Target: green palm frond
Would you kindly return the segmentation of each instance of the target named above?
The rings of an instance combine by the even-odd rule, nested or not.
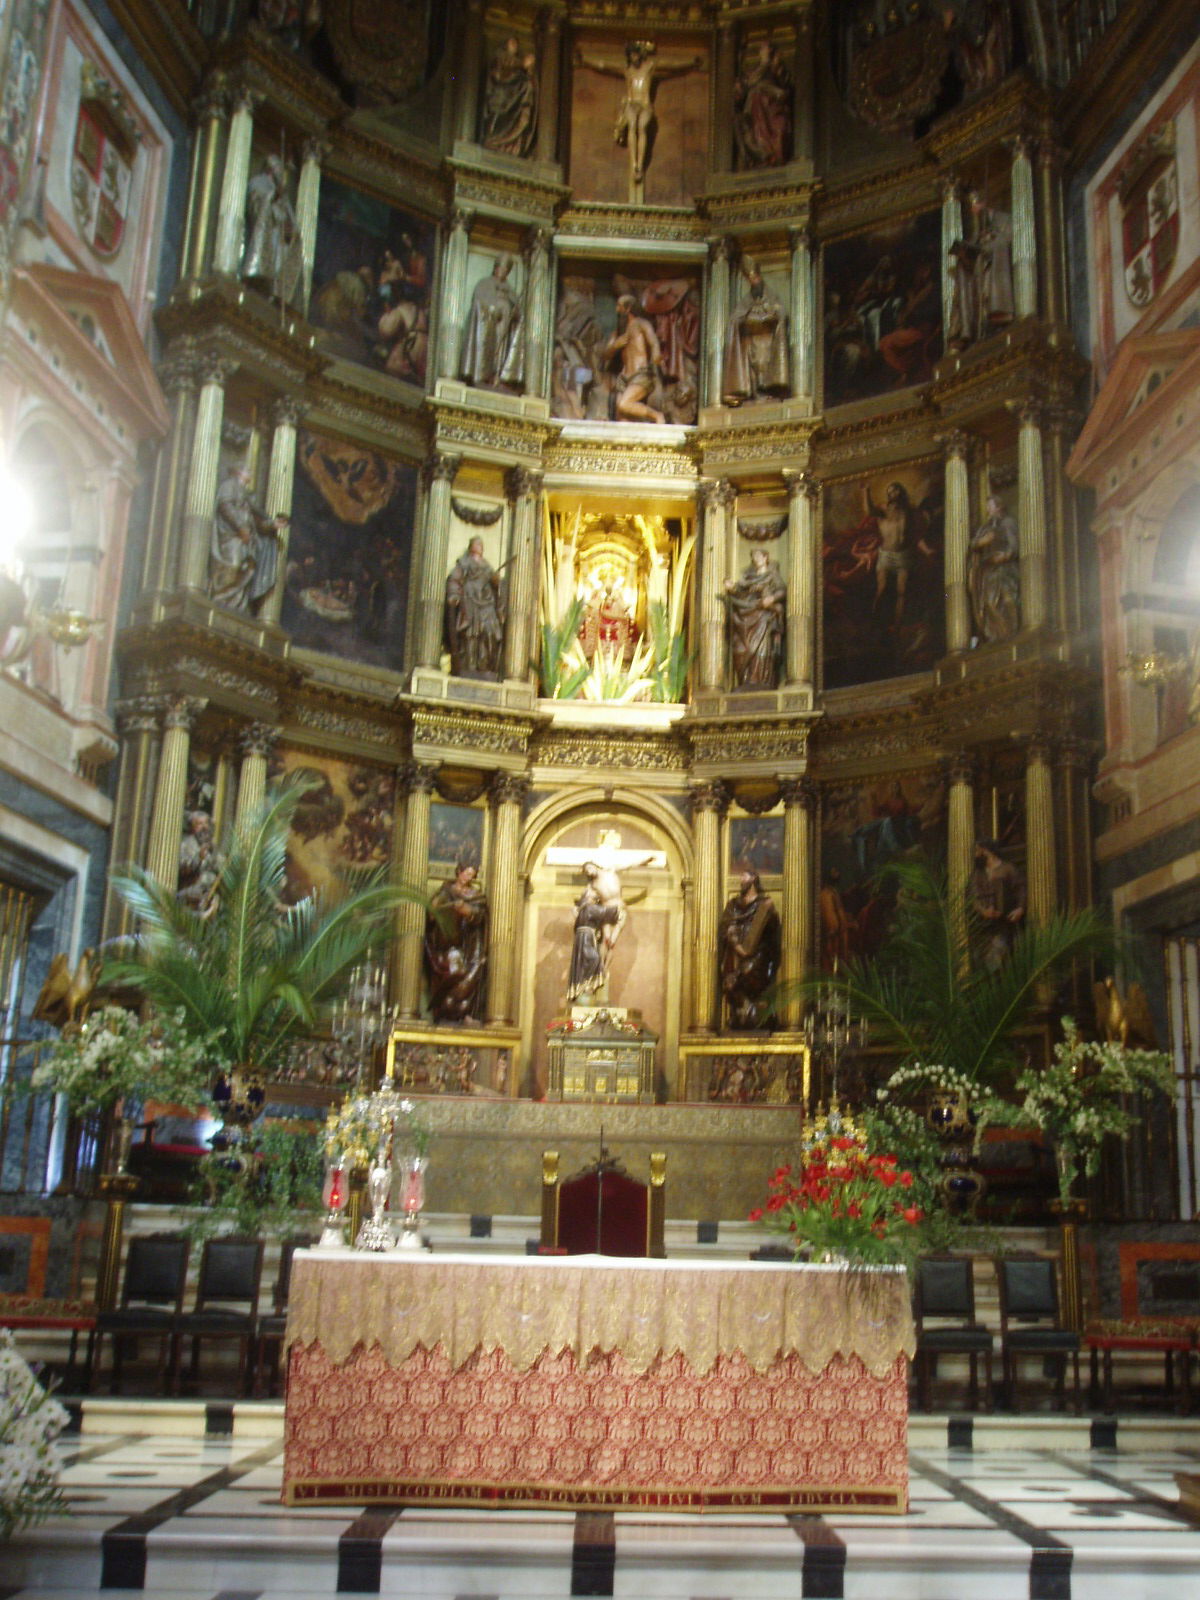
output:
[[[106,964],[101,982],[137,988],[159,1011],[183,1010],[185,1031],[192,1036],[214,1036],[228,1063],[255,1065],[268,1072],[292,1033],[313,1024],[322,1008],[341,994],[352,968],[387,937],[398,905],[426,899],[420,889],[386,882],[382,874],[374,874],[363,884],[328,895],[318,892],[296,905],[286,906],[287,852],[292,817],[312,780],[302,779],[284,783],[268,797],[258,815],[236,830],[218,876],[209,913],[202,915],[187,907],[143,871],[132,867],[113,882],[139,922],[133,952]]]

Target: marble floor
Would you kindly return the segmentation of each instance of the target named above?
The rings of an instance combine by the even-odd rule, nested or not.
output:
[[[808,1596],[874,1600],[1181,1600],[1200,1595],[1200,1530],[1179,1514],[1175,1472],[1200,1472],[1200,1423],[1169,1418],[914,1417],[910,1429],[911,1511],[903,1518],[536,1512],[280,1506],[282,1423],[279,1406],[88,1402],[77,1432],[59,1441],[70,1512],[0,1548],[0,1600],[70,1600],[102,1590],[114,1600],[302,1600],[341,1593],[405,1596],[431,1600],[562,1600],[578,1594],[642,1600],[802,1600]]]

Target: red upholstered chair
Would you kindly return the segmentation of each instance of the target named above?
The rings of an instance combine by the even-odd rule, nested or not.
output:
[[[546,1150],[543,1154],[541,1241],[542,1250],[571,1254],[599,1254],[628,1257],[664,1257],[665,1189],[665,1153],[650,1154],[650,1184],[644,1184],[629,1176],[618,1162],[606,1154],[571,1178],[560,1183],[558,1152]]]

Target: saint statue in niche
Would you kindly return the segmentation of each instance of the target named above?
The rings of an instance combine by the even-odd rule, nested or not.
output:
[[[669,79],[685,76],[704,67],[703,58],[697,56],[691,64],[665,68],[656,60],[657,48],[654,40],[631,40],[625,44],[625,64],[585,57],[581,51],[576,51],[575,64],[605,76],[624,79],[625,88],[618,109],[614,130],[614,143],[629,150],[629,200],[631,204],[644,204],[646,170],[651,157],[657,123],[654,107],[655,92],[658,84]]]
[[[757,872],[747,871],[742,874],[737,892],[729,898],[721,917],[718,934],[721,968],[721,988],[727,1008],[729,1027],[740,1030],[767,1029],[774,1023],[766,996],[778,971],[782,943],[780,917],[771,897],[763,892]]]
[[[978,635],[986,642],[999,642],[1012,638],[1020,629],[1019,539],[1017,525],[998,496],[992,493],[987,500],[987,517],[971,537],[967,563],[967,584]]]
[[[453,676],[467,678],[498,679],[503,645],[504,613],[500,577],[485,557],[482,537],[475,536],[455,565],[446,581],[446,630]]]
[[[722,400],[726,405],[735,406],[760,400],[786,396],[790,393],[786,311],[776,297],[769,292],[756,262],[746,257],[742,262],[748,285],[748,293],[736,306],[731,317],[725,347],[722,377]]]
[[[748,50],[742,70],[734,85],[734,130],[739,166],[743,170],[784,165],[792,156],[793,83],[791,74],[773,42],[763,40]]]
[[[632,608],[629,591],[612,572],[596,573],[595,586],[588,596],[581,626],[581,639],[585,656],[591,662],[599,650],[607,659],[627,664],[633,655],[639,635]]]
[[[488,905],[484,891],[476,882],[476,867],[471,863],[458,863],[454,877],[441,885],[432,898],[426,923],[425,950],[431,1013],[438,1022],[470,1022],[480,1015],[486,977],[487,959]]]
[[[516,36],[510,36],[492,58],[488,70],[481,120],[481,143],[486,149],[510,156],[528,157],[533,149],[537,131],[538,91],[535,55],[531,52],[522,53]]]
[[[261,287],[286,305],[292,303],[303,278],[303,250],[298,220],[287,190],[287,169],[278,155],[269,155],[259,173],[248,183],[246,199],[246,233],[240,276],[247,282]]]
[[[210,552],[209,595],[220,604],[251,614],[275,586],[278,564],[278,536],[291,520],[286,515],[269,516],[251,496],[249,468],[240,463],[225,477],[218,492]]]
[[[953,350],[961,350],[1007,325],[1013,319],[1015,306],[1012,267],[1012,220],[1010,214],[991,207],[977,190],[968,195],[969,222],[966,236],[955,241],[949,251],[949,263],[952,276],[952,292],[946,344]]]
[[[474,291],[463,340],[459,368],[461,376],[474,387],[520,389],[523,378],[523,347],[521,337],[521,310],[518,298],[509,281],[514,258],[506,253],[497,257],[490,275],[480,280]]]
[[[777,563],[770,558],[765,548],[759,546],[753,550],[750,563],[740,579],[726,579],[724,596],[729,616],[729,631],[734,685],[735,689],[750,688],[775,688],[784,638],[786,589]]]

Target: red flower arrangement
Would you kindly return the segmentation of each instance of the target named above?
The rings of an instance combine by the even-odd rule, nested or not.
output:
[[[912,1173],[899,1167],[895,1155],[870,1153],[861,1139],[842,1135],[824,1135],[807,1144],[798,1172],[789,1163],[779,1167],[769,1180],[766,1204],[751,1211],[748,1219],[792,1236],[798,1254],[806,1248],[814,1259],[833,1256],[864,1262],[892,1262],[909,1260],[918,1250],[923,1212],[911,1201]]]

